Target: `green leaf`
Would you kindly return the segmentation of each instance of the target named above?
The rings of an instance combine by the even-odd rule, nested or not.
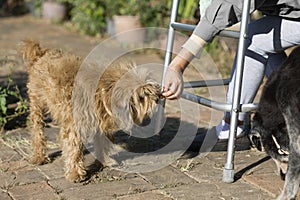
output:
[[[0,97],[0,102],[1,114],[2,112],[5,116],[7,112],[6,102],[6,98],[4,97]]]

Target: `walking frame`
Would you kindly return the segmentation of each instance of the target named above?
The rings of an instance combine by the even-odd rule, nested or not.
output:
[[[230,37],[235,38],[239,38],[239,42],[237,52],[237,56],[236,75],[234,78],[234,85],[233,100],[232,104],[216,102],[206,98],[189,93],[184,91],[181,97],[188,100],[207,106],[214,109],[231,112],[231,119],[229,137],[227,151],[227,156],[226,163],[224,167],[223,176],[223,182],[230,183],[234,181],[234,158],[235,138],[237,129],[238,119],[239,112],[249,112],[254,110],[258,107],[254,104],[240,104],[241,89],[242,83],[243,70],[245,53],[245,44],[247,37],[247,32],[248,24],[250,17],[249,11],[250,11],[250,0],[243,0],[243,8],[241,20],[240,31],[223,30],[219,34],[219,36]],[[164,76],[168,66],[171,60],[175,34],[175,30],[179,30],[192,31],[196,27],[193,25],[180,23],[176,22],[176,18],[178,11],[179,0],[173,0],[169,26],[168,35],[164,65],[163,76],[162,81],[162,85],[164,85]],[[230,79],[216,79],[218,80],[196,81],[191,82],[188,84],[184,84],[185,88],[190,87],[205,87],[228,84]]]

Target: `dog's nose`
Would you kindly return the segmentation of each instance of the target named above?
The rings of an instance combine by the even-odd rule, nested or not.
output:
[[[151,118],[148,116],[146,116],[143,120],[141,124],[138,126],[142,126],[141,127],[149,125],[151,122]]]

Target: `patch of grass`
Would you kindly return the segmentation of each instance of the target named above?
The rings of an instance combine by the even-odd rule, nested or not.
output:
[[[98,182],[108,182],[119,181],[124,180],[127,178],[123,176],[119,176],[107,173],[103,172],[105,173],[101,173],[101,177],[99,177]]]
[[[160,189],[164,189],[173,188],[184,185],[184,183],[182,182],[177,182],[179,183],[174,183],[170,184],[172,183],[168,184],[162,185],[161,184]]]
[[[136,187],[133,191],[134,194],[142,193],[145,192],[145,189],[137,188]]]
[[[4,133],[6,134],[1,135],[0,140],[3,144],[10,148],[15,150],[19,153],[24,157],[29,157],[29,153],[32,145],[31,146],[31,142],[27,139],[20,136],[14,136],[9,133]]]
[[[194,168],[196,164],[193,162],[193,159],[190,159],[186,161],[186,164],[180,164],[179,161],[177,161],[176,165],[176,169],[177,168],[182,172],[188,172]]]
[[[104,171],[100,171],[102,172],[99,172],[93,175],[90,179],[83,183],[83,185],[91,184],[96,183],[104,183],[108,182],[121,181],[126,180],[126,175],[119,175],[113,174],[109,172]]]

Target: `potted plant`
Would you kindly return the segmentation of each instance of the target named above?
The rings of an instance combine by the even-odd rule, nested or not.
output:
[[[107,0],[107,15],[106,13],[107,19],[107,32],[111,35],[117,35],[120,33],[135,29],[140,28],[144,25],[141,22],[141,13],[146,9],[149,4],[149,1],[143,0],[123,0],[113,1]],[[118,40],[129,43],[134,42],[139,42],[144,40],[145,36],[145,31],[142,35],[140,30],[136,35],[132,35],[134,32],[127,36],[125,34],[119,35]]]
[[[56,22],[60,22],[64,20],[66,17],[67,13],[67,9],[66,4],[67,0],[46,0],[42,1],[42,16],[44,19]]]

